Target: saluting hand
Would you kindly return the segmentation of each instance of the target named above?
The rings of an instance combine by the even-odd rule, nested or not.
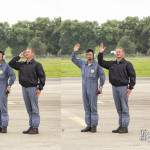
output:
[[[25,57],[24,56],[24,51],[20,53],[19,56],[21,58]]]
[[[74,48],[74,52],[75,52],[79,51],[80,47],[80,43],[76,43],[78,44],[75,44]]]

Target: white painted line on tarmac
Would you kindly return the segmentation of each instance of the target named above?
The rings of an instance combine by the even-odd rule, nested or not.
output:
[[[96,102],[99,104],[103,104],[105,102],[99,101]]]
[[[15,103],[17,102],[8,101],[8,104],[11,105],[17,104]]]

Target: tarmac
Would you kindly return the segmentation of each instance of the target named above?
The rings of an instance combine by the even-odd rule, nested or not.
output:
[[[111,85],[106,81],[103,91],[103,94],[99,96],[98,101],[99,122],[98,131],[97,133],[81,133],[80,130],[85,127],[84,116],[84,112],[83,108],[82,99],[81,78],[63,78],[59,79],[48,79],[39,99],[40,112],[41,116],[40,135],[23,135],[22,131],[28,129],[28,116],[26,112],[22,95],[21,87],[17,81],[13,86],[9,98],[8,106],[9,110],[9,116],[10,120],[7,134],[0,134],[0,150],[149,150],[150,148],[150,78],[141,78],[137,79],[137,83],[129,99],[130,113],[130,119],[129,133],[121,135],[119,134],[114,134],[110,131],[118,127],[118,116],[115,108],[114,103],[112,96]]]

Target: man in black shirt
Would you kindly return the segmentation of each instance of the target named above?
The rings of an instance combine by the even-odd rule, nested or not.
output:
[[[115,130],[111,131],[114,133],[128,133],[128,127],[130,118],[129,115],[128,98],[131,93],[136,81],[136,76],[135,71],[132,64],[128,61],[125,60],[125,53],[123,48],[117,48],[115,52],[116,54],[116,60],[114,61],[109,61],[103,60],[103,55],[105,48],[103,44],[103,42],[100,47],[100,52],[98,56],[98,63],[103,67],[109,70],[109,80],[112,85],[113,95],[115,103],[116,108],[119,116],[119,127]]]
[[[25,51],[21,52],[19,56],[14,57],[9,63],[10,66],[15,69],[18,70],[19,74],[19,83],[21,84],[23,93],[23,97],[25,102],[26,108],[29,115],[29,128],[27,131],[23,131],[23,134],[37,134],[39,133],[38,128],[40,123],[40,119],[38,103],[38,98],[45,84],[45,73],[41,64],[38,62],[34,60],[34,50],[30,48],[27,48]],[[19,61],[21,57],[26,59],[26,61]]]

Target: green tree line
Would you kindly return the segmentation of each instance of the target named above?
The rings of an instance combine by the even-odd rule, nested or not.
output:
[[[94,50],[99,43],[104,42],[107,47],[108,51],[114,50],[117,46],[122,47],[126,50],[126,53],[131,54],[137,54],[150,55],[150,17],[147,17],[140,19],[137,17],[128,17],[121,21],[115,20],[109,20],[103,24],[99,24],[95,21],[93,22],[87,21],[81,22],[77,20],[63,20],[60,18],[54,18],[52,21],[48,18],[38,18],[34,21],[20,21],[12,25],[6,22],[0,24],[0,49],[4,50],[11,49],[13,55],[17,54],[23,50],[27,47],[31,47],[35,49],[36,53],[41,56],[52,55],[59,55],[64,54],[62,55],[70,54],[75,43],[80,42],[81,44],[81,52],[88,48],[93,48]]]

